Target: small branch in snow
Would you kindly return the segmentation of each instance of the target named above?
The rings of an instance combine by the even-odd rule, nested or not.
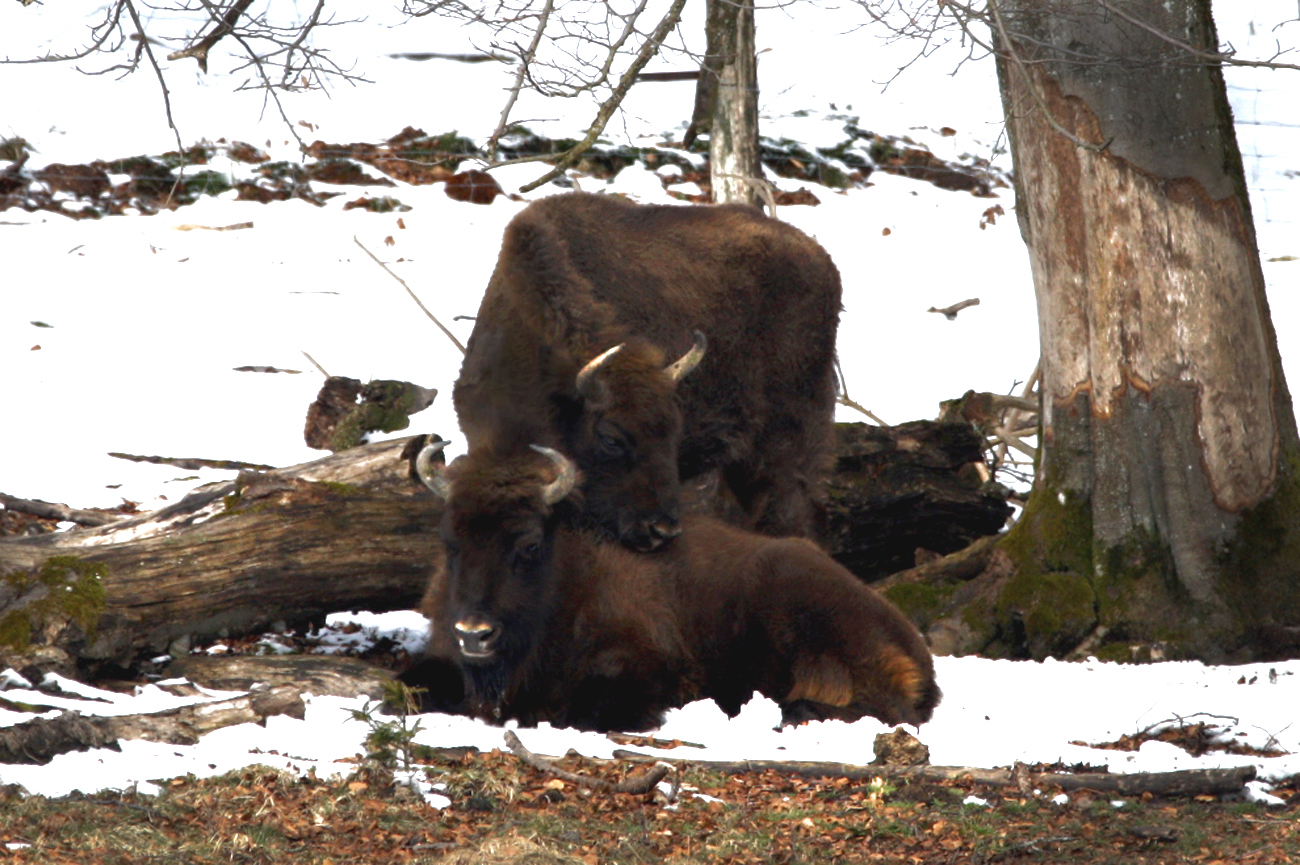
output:
[[[231,460],[199,458],[172,458],[157,456],[136,455],[114,452],[110,452],[108,456],[134,462],[142,462],[163,465],[167,465],[187,470],[196,470],[204,468],[223,470],[254,471],[269,471],[275,468],[274,466]]]
[[[980,305],[980,298],[972,298],[951,305],[947,307],[943,308],[930,307],[927,311],[933,313],[938,313],[943,315],[949,320],[955,320],[959,312],[964,309],[970,307]]]
[[[377,264],[391,276],[398,281],[420,308],[453,343],[462,353],[466,353],[465,347],[450,330],[445,327],[425,306],[407,283],[378,258],[354,236],[354,242]]]
[[[142,739],[177,744],[194,744],[201,735],[223,727],[246,723],[262,723],[270,715],[285,714],[298,718],[304,717],[305,708],[298,687],[289,685],[256,692],[229,700],[201,703],[157,713],[119,716],[86,716],[74,711],[66,711],[52,719],[39,718],[10,726],[0,731],[0,763],[46,764],[58,754],[114,745],[120,739]]]
[[[102,511],[77,509],[64,504],[50,503],[38,500],[27,500],[0,493],[0,504],[9,510],[28,514],[39,517],[56,519],[89,526],[100,526],[109,524],[125,518],[125,515],[108,513]]]
[[[505,742],[512,752],[524,763],[578,786],[603,792],[624,793],[643,795],[649,792],[670,772],[676,772],[674,765],[660,760],[647,771],[638,776],[628,778],[617,784],[602,779],[576,774],[560,768],[551,761],[528,750],[512,729],[505,732]]]
[[[309,362],[323,375],[328,379],[330,375],[310,354],[304,350],[299,350]]]

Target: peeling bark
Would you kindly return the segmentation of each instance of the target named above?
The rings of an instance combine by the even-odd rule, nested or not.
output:
[[[1101,641],[1157,644],[1171,655],[1220,659],[1277,655],[1260,634],[1300,623],[1300,584],[1294,564],[1300,515],[1293,506],[1300,443],[1267,306],[1249,204],[1221,71],[1122,19],[1076,3],[1000,0],[999,74],[1015,166],[1019,221],[1030,252],[1039,311],[1043,387],[1041,457],[1032,504],[1007,545],[1023,590],[1018,601],[1004,593],[993,601],[1005,634],[1012,616],[1027,624],[1033,613],[1022,598],[1060,601],[1060,592],[1033,592],[1026,584],[1034,574],[1072,581],[1093,600]],[[1130,14],[1193,46],[1215,49],[1217,41],[1207,0],[1135,0],[1124,7]],[[1254,551],[1249,575],[1232,561],[1261,540],[1246,528],[1267,522],[1277,548],[1266,562]],[[1054,644],[1050,634],[1026,635],[1037,657]],[[1261,609],[1254,594],[1265,587],[1281,605]],[[1068,568],[1052,570],[1051,558],[1070,561]]]
[[[706,26],[709,57],[701,73],[705,75],[716,75],[716,82],[707,88],[712,110],[710,125],[710,160],[713,201],[717,203],[761,203],[762,168],[759,151],[757,62],[755,48],[754,6],[752,0],[709,0]]]

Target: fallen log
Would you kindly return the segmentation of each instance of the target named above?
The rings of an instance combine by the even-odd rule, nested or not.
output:
[[[414,607],[442,552],[435,534],[441,507],[420,483],[411,480],[410,449],[424,440],[416,437],[363,446],[302,465],[261,473],[241,473],[235,480],[202,486],[171,506],[102,527],[0,541],[0,664],[65,670],[111,662],[128,666],[139,654],[165,652],[176,640],[205,639],[266,629],[275,621],[292,625],[321,620],[330,612],[349,609],[388,610]]]
[[[633,762],[666,762],[684,766],[690,764],[725,774],[741,774],[771,772],[809,778],[844,778],[866,782],[876,777],[940,781],[968,781],[993,787],[1020,787],[1026,782],[1034,788],[1054,788],[1069,791],[1087,790],[1129,796],[1150,795],[1168,797],[1191,797],[1199,795],[1221,795],[1241,793],[1245,784],[1256,777],[1255,766],[1151,773],[1087,773],[1023,772],[1016,769],[989,769],[970,767],[922,765],[918,766],[860,765],[831,762],[750,760],[746,761],[711,761],[648,755],[624,750],[614,750],[613,757]]]
[[[919,421],[886,428],[861,424],[837,424],[837,451],[834,471],[828,482],[828,548],[833,556],[856,575],[869,582],[916,565],[917,549],[945,555],[961,550],[980,537],[998,534],[1013,510],[1005,501],[1005,490],[981,480],[976,467],[982,465],[982,438],[970,424]]]
[[[156,713],[116,716],[90,716],[69,710],[52,719],[38,718],[0,729],[0,763],[46,764],[55,756],[67,752],[114,746],[119,740],[143,739],[174,744],[194,744],[204,734],[220,728],[245,723],[263,723],[268,716],[282,714],[301,719],[305,714],[305,707],[297,686],[279,686],[231,699],[195,704]]]

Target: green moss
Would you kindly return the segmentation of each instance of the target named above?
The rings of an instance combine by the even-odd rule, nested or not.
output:
[[[356,485],[339,482],[329,481],[316,481],[316,483],[339,496],[346,497],[351,497],[361,494],[364,490],[360,487]]]
[[[1300,623],[1300,457],[1291,448],[1281,459],[1273,494],[1258,505],[1241,513],[1233,540],[1220,551],[1218,560],[1223,576],[1218,587],[1229,606],[1245,619],[1263,625],[1294,625]]]
[[[225,173],[211,170],[203,170],[185,176],[186,189],[191,196],[209,195],[216,196],[233,188],[229,178]]]
[[[923,583],[901,583],[886,589],[882,594],[915,624],[922,629],[929,625],[946,606],[956,589],[957,585],[938,585]]]
[[[406,429],[410,424],[409,415],[425,407],[418,404],[419,394],[405,382],[390,380],[373,380],[366,385],[363,391],[365,401],[352,410],[337,425],[328,443],[329,449],[335,453],[361,444],[368,433],[373,431],[394,432]]]
[[[1044,483],[1031,497],[1023,514],[1001,545],[1016,567],[999,594],[992,613],[1001,630],[1000,638],[1013,655],[1026,655],[1040,660],[1049,655],[1063,655],[1076,646],[1097,624],[1097,602],[1093,583],[1093,540],[1091,506],[1088,497]]]
[[[0,580],[7,584],[9,594],[18,599],[13,610],[0,619],[0,644],[20,652],[27,648],[35,636],[51,624],[74,623],[89,637],[93,637],[97,624],[107,602],[103,582],[108,570],[102,563],[92,563],[73,556],[52,556],[36,572],[16,571],[0,575]]]

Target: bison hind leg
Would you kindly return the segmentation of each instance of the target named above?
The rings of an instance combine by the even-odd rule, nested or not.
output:
[[[806,655],[799,657],[792,666],[793,681],[790,690],[780,701],[784,726],[812,720],[839,720],[853,722],[868,714],[890,725],[902,723],[919,725],[929,720],[941,694],[930,669],[895,647],[884,647],[870,658],[852,665],[832,654]]]

